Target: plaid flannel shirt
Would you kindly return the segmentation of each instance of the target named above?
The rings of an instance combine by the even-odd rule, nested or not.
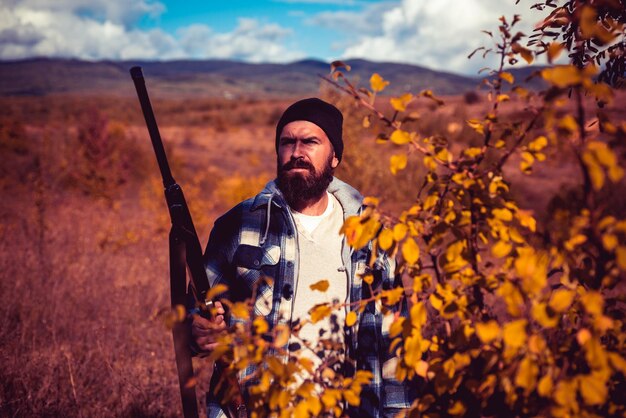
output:
[[[264,316],[272,327],[280,323],[290,324],[294,291],[298,274],[298,252],[297,231],[291,213],[275,182],[271,180],[260,194],[239,204],[217,220],[211,233],[205,254],[205,263],[208,276],[212,286],[222,282],[230,288],[224,297],[232,301],[244,300],[252,295],[252,289],[256,287],[255,314]],[[370,370],[373,374],[372,383],[362,389],[361,404],[358,408],[348,410],[349,416],[368,417],[391,416],[410,405],[411,400],[407,386],[396,381],[394,377],[396,358],[389,354],[389,342],[388,329],[393,319],[393,314],[382,315],[379,304],[370,303],[362,313],[357,312],[358,322],[350,329],[346,329],[347,354],[356,361],[357,369]],[[353,250],[344,242],[342,254],[348,281],[350,302],[357,302],[370,296],[368,286],[363,286],[362,275],[367,272],[371,245],[359,250]],[[334,178],[327,191],[335,196],[342,206],[345,218],[359,213],[362,208],[362,195],[348,184]],[[390,288],[395,285],[393,260],[384,256],[379,258],[373,271],[375,287]],[[207,414],[209,418],[224,416],[218,402],[214,399],[211,390],[207,393]],[[243,372],[242,379],[254,372],[254,368],[250,367]],[[274,281],[259,280],[263,277],[271,277]],[[406,305],[400,310],[406,316]],[[243,393],[247,393],[248,387],[243,387]]]

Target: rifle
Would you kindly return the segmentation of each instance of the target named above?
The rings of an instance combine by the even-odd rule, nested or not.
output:
[[[185,306],[187,299],[186,273],[189,268],[193,294],[203,316],[209,317],[213,302],[205,297],[210,287],[204,266],[201,246],[181,187],[177,184],[172,175],[149,98],[141,67],[135,66],[129,70],[136,89],[163,181],[165,196],[172,224],[169,236],[171,305],[174,309],[179,305]],[[172,330],[184,418],[198,418],[195,386],[189,384],[194,376],[190,345],[191,337],[189,319],[180,322],[176,322]],[[223,410],[232,418],[247,418],[247,412],[236,377],[232,379],[227,378],[230,389],[235,385],[237,389],[229,401],[221,402]],[[218,371],[219,361],[214,372]]]

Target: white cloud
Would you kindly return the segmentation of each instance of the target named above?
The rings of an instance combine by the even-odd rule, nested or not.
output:
[[[373,5],[360,12],[330,12],[319,14],[310,20],[311,23],[327,27],[339,28],[348,32],[350,45],[343,48],[341,58],[363,58],[380,61],[408,62],[436,69],[471,74],[476,74],[477,70],[487,65],[493,65],[494,60],[482,60],[478,55],[468,61],[467,55],[476,48],[484,45],[491,48],[490,39],[480,30],[490,30],[496,34],[500,15],[510,19],[515,14],[530,15],[527,5],[515,5],[513,1],[505,2],[498,0],[447,0],[429,1],[403,0],[399,2]],[[533,22],[532,18],[517,27],[528,35]]]
[[[383,35],[381,21],[381,16],[389,10],[396,7],[398,3],[386,1],[372,4],[359,11],[351,11],[321,12],[305,20],[305,23],[309,25],[316,25],[361,37],[368,35],[373,36]]]
[[[16,59],[38,56],[73,57],[85,59],[165,59],[188,58],[231,58],[254,62],[266,61],[281,62],[304,58],[303,54],[285,44],[292,32],[274,24],[264,24],[254,19],[240,19],[236,28],[230,32],[215,32],[206,25],[192,25],[178,30],[174,35],[159,29],[141,30],[133,27],[132,23],[145,15],[156,16],[164,10],[164,6],[158,2],[117,0],[57,0],[53,3],[46,0],[8,0],[9,4],[0,6],[0,59]]]
[[[285,62],[306,57],[302,53],[288,49],[282,41],[290,35],[291,31],[274,24],[267,24],[263,25],[256,19],[240,18],[237,26],[232,32],[224,33],[214,33],[207,25],[193,25],[180,30],[180,44],[188,56],[200,58],[209,56],[215,58],[229,58],[253,62],[262,62],[266,61]]]

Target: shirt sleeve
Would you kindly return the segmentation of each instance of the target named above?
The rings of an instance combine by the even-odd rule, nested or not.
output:
[[[402,410],[410,407],[412,400],[408,382],[401,382],[396,379],[395,374],[399,358],[389,351],[391,341],[389,330],[396,314],[406,317],[408,316],[408,305],[406,297],[399,302],[384,312],[380,303],[376,307],[377,328],[379,335],[378,339],[380,346],[378,351],[381,381],[382,385],[381,391],[382,417],[392,417]],[[385,255],[381,261],[382,289],[398,288],[402,286],[401,274],[395,275],[395,260]]]

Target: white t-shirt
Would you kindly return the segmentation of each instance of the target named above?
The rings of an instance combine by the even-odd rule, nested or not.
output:
[[[329,198],[327,207],[323,214],[316,216],[305,215],[292,211],[298,232],[299,266],[297,281],[295,287],[292,319],[310,320],[309,310],[318,304],[327,303],[345,303],[348,296],[348,280],[346,270],[341,256],[343,243],[343,238],[339,231],[343,223],[343,211],[341,205],[333,195],[328,194]],[[302,349],[298,356],[305,356],[313,360],[314,364],[319,365],[320,359],[314,352],[321,340],[329,338],[342,344],[344,343],[344,326],[346,309],[342,308],[333,310],[331,316],[319,321],[315,324],[308,322],[300,329],[298,336],[292,335],[289,343],[300,343]],[[326,280],[330,283],[328,289],[324,292],[313,290],[309,287],[322,280]]]

